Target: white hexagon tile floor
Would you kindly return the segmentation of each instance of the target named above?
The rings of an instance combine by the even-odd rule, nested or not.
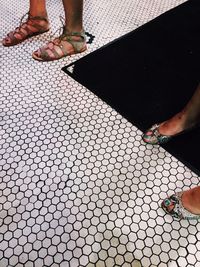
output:
[[[31,59],[31,52],[50,38],[51,32],[28,40],[23,44],[11,48],[0,47],[1,57],[0,126],[0,267],[86,267],[120,266],[127,267],[169,266],[200,267],[200,224],[196,221],[175,221],[159,208],[160,200],[176,188],[181,189],[196,186],[199,182],[199,178],[175,158],[160,147],[152,148],[144,145],[141,139],[141,132],[84,87],[66,75],[60,68],[110,41],[134,29],[169,9],[184,2],[179,0],[85,0],[84,21],[86,30],[96,37],[85,54],[70,57],[56,62],[46,63],[39,63]],[[28,9],[28,1],[0,0],[1,38],[10,30],[16,26],[20,18]],[[59,15],[63,13],[61,1],[52,0],[47,2],[53,32],[59,25]]]

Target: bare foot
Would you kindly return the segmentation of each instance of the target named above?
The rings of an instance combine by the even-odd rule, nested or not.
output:
[[[184,113],[182,112],[180,112],[174,116],[170,119],[160,124],[159,128],[159,132],[160,134],[169,136],[177,134],[185,130],[185,122]]]
[[[196,124],[195,120],[189,119],[188,118],[186,115],[185,109],[178,113],[170,119],[160,124],[158,130],[161,135],[172,136],[177,134],[180,133],[185,130],[190,129],[196,125]]]

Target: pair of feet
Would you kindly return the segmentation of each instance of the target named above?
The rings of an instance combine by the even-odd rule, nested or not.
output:
[[[63,26],[63,33],[57,38],[56,38],[34,52],[33,51],[32,57],[37,60],[42,61],[48,61],[57,60],[64,57],[74,54],[83,52],[87,49],[84,30],[77,32],[67,31]],[[9,46],[13,46],[18,44],[33,36],[35,36],[49,31],[50,27],[49,22],[47,17],[35,16],[31,16],[29,13],[26,22],[20,22],[20,26],[13,31],[7,34],[7,35],[2,41],[3,45],[8,47]]]
[[[200,218],[200,187],[196,187],[187,191],[177,193],[167,198],[163,201],[161,205],[164,210],[169,214],[170,214],[174,217],[181,219],[196,219]],[[180,112],[170,119],[166,121],[159,124],[154,125],[143,134],[143,139],[146,143],[155,145],[156,144],[162,144],[167,142],[175,136],[176,136],[194,128],[195,124],[193,123],[186,123],[185,116],[184,112]]]

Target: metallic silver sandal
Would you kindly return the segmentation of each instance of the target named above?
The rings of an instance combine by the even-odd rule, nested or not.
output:
[[[200,218],[200,214],[194,214],[188,211],[183,205],[182,200],[182,196],[184,192],[184,191],[180,192],[179,192],[167,198],[161,203],[161,207],[163,208],[165,212],[169,214],[173,217],[179,219],[184,219],[191,220],[195,219],[195,220]],[[170,205],[171,206],[173,206],[173,208],[169,210]]]
[[[160,124],[155,124],[144,133],[142,139],[143,137],[143,141],[149,144],[155,145],[158,144],[163,144],[167,142],[175,136],[177,135],[175,135],[169,136],[160,134],[159,132],[159,128]]]
[[[162,123],[158,124],[155,124],[144,133],[142,138],[144,142],[148,143],[149,144],[156,145],[156,144],[160,145],[166,143],[172,139],[173,138],[186,133],[200,126],[199,124],[194,125],[189,128],[186,129],[176,134],[172,135],[164,135],[159,132],[159,128]]]

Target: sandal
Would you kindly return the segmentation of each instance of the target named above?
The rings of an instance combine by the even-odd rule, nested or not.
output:
[[[145,143],[146,141],[146,143],[154,145],[159,144],[163,144],[167,142],[176,135],[169,136],[160,134],[159,129],[160,124],[154,124],[153,126],[144,133],[142,138]]]
[[[185,219],[189,220],[194,219],[199,219],[200,217],[200,215],[198,214],[194,214],[190,212],[184,207],[181,199],[184,192],[179,192],[167,198],[162,202],[161,206],[166,213],[171,215],[173,217],[179,219]]]
[[[13,31],[7,34],[7,35],[3,40],[2,42],[4,46],[12,46],[16,45],[33,36],[35,36],[46,32],[50,30],[49,23],[47,17],[36,16],[32,16],[28,13],[22,17],[20,22],[20,26],[18,27]],[[28,15],[28,17],[26,21],[24,23],[23,21],[26,15]]]
[[[172,135],[164,135],[159,132],[159,128],[161,124],[161,123],[159,124],[155,124],[150,128],[143,134],[142,138],[144,142],[149,144],[156,145],[158,144],[159,145],[163,144],[169,141],[173,138],[186,133],[200,126],[199,125],[199,124],[194,125],[189,128],[182,131],[176,134]]]
[[[32,54],[32,56],[35,60],[42,61],[50,61],[57,60],[70,55],[79,53],[83,52],[87,49],[86,42],[85,32],[84,31],[80,32],[66,32],[63,26],[63,33],[57,38],[56,38],[52,41],[51,41],[44,46],[40,48]],[[67,42],[67,47],[66,45]]]

